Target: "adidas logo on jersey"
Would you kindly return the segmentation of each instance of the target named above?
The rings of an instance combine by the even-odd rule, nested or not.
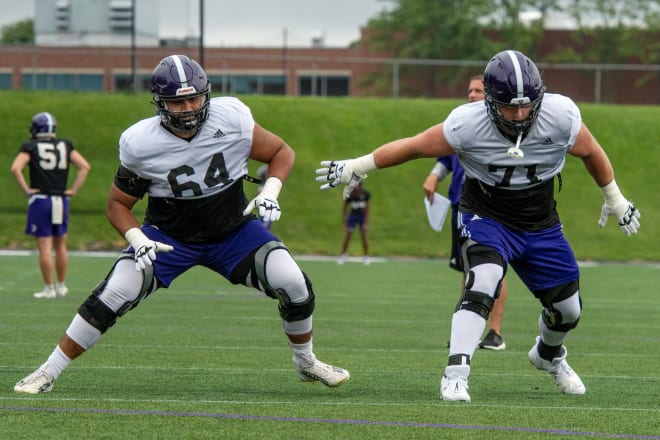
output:
[[[225,135],[225,133],[220,129],[218,129],[213,136],[213,138],[217,138],[224,137]]]
[[[552,139],[550,138],[546,138],[540,143],[543,145],[552,145],[553,143]]]

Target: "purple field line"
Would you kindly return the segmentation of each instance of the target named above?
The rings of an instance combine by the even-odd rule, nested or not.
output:
[[[139,410],[121,410],[86,408],[56,408],[0,406],[1,410],[18,412],[25,411],[63,413],[80,413],[126,415],[146,415],[184,417],[199,417],[208,418],[287,422],[316,423],[347,425],[400,426],[405,427],[487,431],[504,431],[567,435],[608,438],[631,439],[660,440],[660,436],[605,433],[550,429],[476,425],[446,424],[387,421],[376,421],[349,419],[332,419],[265,416],[241,414],[232,414],[197,412],[182,412]]]

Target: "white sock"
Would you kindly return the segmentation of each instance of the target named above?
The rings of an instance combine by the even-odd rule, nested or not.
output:
[[[445,376],[448,377],[453,373],[457,373],[460,376],[465,378],[469,377],[470,371],[470,365],[450,365],[452,366],[447,366],[445,369]]]
[[[479,340],[486,326],[486,320],[476,313],[466,310],[460,310],[455,312],[452,318],[452,323],[450,343],[450,354],[466,354],[472,357],[478,345]]]
[[[313,353],[313,344],[311,338],[310,341],[306,343],[300,344],[295,344],[289,341],[289,344],[294,353],[295,356],[300,357],[306,358],[306,359],[311,357]]]
[[[51,354],[48,359],[47,362],[53,375],[56,380],[61,373],[70,363],[71,359],[66,356],[62,351],[58,345]]]

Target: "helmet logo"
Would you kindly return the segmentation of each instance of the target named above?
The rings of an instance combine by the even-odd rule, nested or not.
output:
[[[197,92],[195,88],[191,86],[189,87],[188,87],[177,89],[176,94],[178,96],[183,95],[192,94]]]
[[[529,97],[525,97],[521,98],[512,98],[510,104],[512,105],[521,106],[525,105],[530,104],[531,101],[530,101]]]

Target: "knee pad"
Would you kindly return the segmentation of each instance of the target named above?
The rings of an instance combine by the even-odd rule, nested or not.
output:
[[[277,308],[282,319],[288,322],[300,321],[306,319],[312,315],[315,307],[315,296],[311,284],[311,282],[305,273],[303,272],[308,293],[307,299],[301,303],[292,303],[287,293],[284,289],[279,289],[275,290],[279,303]]]
[[[466,289],[456,307],[456,311],[461,310],[468,310],[473,312],[488,320],[490,311],[491,311],[494,303],[494,298],[487,294],[480,292]]]
[[[312,315],[315,305],[315,296],[308,276],[300,269],[290,256],[285,245],[278,241],[270,241],[262,246],[240,263],[233,272],[230,281],[236,284],[243,283],[249,286],[263,289],[266,295],[279,301],[278,310],[280,315],[285,321],[290,322],[303,320]],[[290,298],[295,291],[280,287],[273,287],[267,275],[267,265],[278,264],[282,266],[280,271],[278,267],[277,273],[288,273],[299,272],[303,278],[294,280],[293,284],[296,291],[304,288],[304,292],[299,290],[300,295],[293,295],[295,299]],[[286,258],[277,257],[273,258],[272,252],[279,250],[286,252]],[[300,298],[305,298],[301,301],[297,300]]]
[[[462,251],[465,270],[466,281],[465,282],[466,290],[473,290],[486,293],[495,299],[499,297],[502,283],[507,266],[503,257],[496,252],[493,248],[479,244],[469,239],[462,245]]]
[[[153,274],[153,266],[148,266],[143,272],[143,281],[139,293],[136,298],[130,301],[124,301],[116,310],[101,299],[100,296],[104,291],[109,281],[115,273],[118,264],[122,261],[127,259],[133,261],[132,255],[120,255],[107,275],[93,290],[91,294],[78,309],[78,314],[86,321],[102,333],[104,333],[115,324],[117,318],[122,316],[130,310],[136,307],[139,303],[144,298],[155,289],[156,283]]]
[[[582,305],[581,298],[579,294],[579,283],[577,280],[539,292],[535,292],[535,296],[539,297],[544,307],[541,316],[543,322],[548,329],[559,332],[567,332],[577,326],[580,318]]]

